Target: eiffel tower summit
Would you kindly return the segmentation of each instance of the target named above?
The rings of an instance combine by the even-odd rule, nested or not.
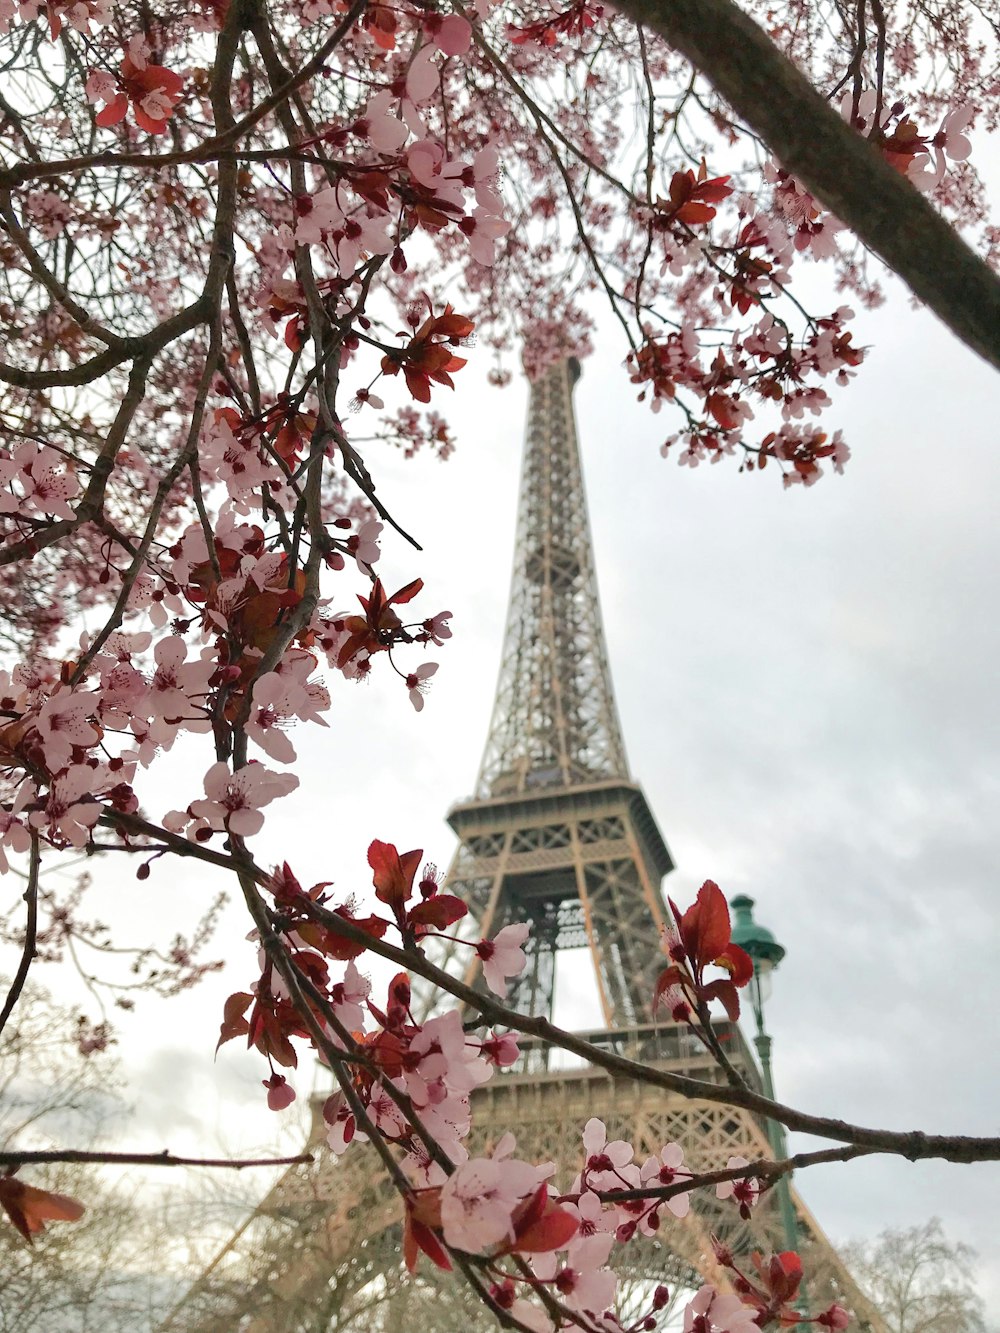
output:
[[[529,922],[528,961],[507,1001],[518,1011],[552,1018],[560,956],[588,957],[602,1027],[582,1034],[598,1046],[696,1079],[722,1081],[724,1072],[699,1039],[673,1022],[655,1021],[651,1005],[657,973],[665,966],[658,939],[667,912],[660,881],[674,868],[670,852],[642,789],[630,776],[611,681],[600,610],[573,404],[579,364],[566,358],[532,383],[519,498],[515,560],[495,704],[474,795],[452,807],[447,819],[459,840],[446,888],[466,900],[477,934],[489,936],[512,922]],[[361,1151],[288,1172],[238,1231],[163,1325],[164,1333],[363,1333],[486,1333],[496,1322],[458,1283],[425,1272],[419,1280],[400,1273],[401,1201],[371,1155]],[[664,1093],[522,1038],[520,1061],[474,1093],[473,1130],[486,1145],[515,1127],[520,1157],[573,1169],[579,1153],[581,1128],[592,1115],[606,1121],[609,1137],[631,1141],[639,1162],[676,1140],[694,1171],[716,1169],[734,1155],[757,1160],[784,1148],[777,1128],[744,1110]],[[810,1304],[819,1310],[835,1299],[854,1314],[853,1327],[883,1333],[884,1326],[797,1195],[786,1186],[762,1198],[749,1224],[710,1190],[697,1191],[688,1217],[638,1245],[623,1276],[621,1301],[645,1305],[653,1282],[688,1291],[708,1277],[725,1286],[709,1242],[713,1232],[736,1248],[798,1249],[808,1274]],[[714,1035],[734,1069],[756,1090],[764,1088],[760,1071],[737,1023],[715,1020]]]

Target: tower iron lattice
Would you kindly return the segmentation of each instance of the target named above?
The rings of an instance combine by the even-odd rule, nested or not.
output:
[[[569,949],[588,951],[604,1025],[584,1035],[606,1049],[695,1078],[721,1081],[723,1073],[698,1039],[672,1023],[656,1022],[650,1007],[656,976],[665,963],[658,942],[666,911],[660,884],[674,863],[643,791],[630,777],[606,654],[573,406],[579,363],[567,359],[552,366],[531,388],[510,599],[495,704],[474,795],[452,807],[447,820],[459,839],[446,888],[466,900],[477,938],[516,921],[529,921],[528,964],[508,999],[515,1010],[552,1017],[558,955]],[[319,1333],[421,1329],[423,1333],[465,1333],[494,1326],[489,1313],[434,1282],[398,1281],[400,1204],[390,1184],[360,1152],[285,1175],[163,1325],[164,1333]],[[750,1113],[721,1103],[685,1099],[599,1069],[527,1039],[517,1064],[473,1094],[473,1122],[483,1143],[516,1127],[520,1157],[561,1161],[591,1115],[606,1121],[609,1135],[632,1141],[640,1162],[671,1140],[680,1143],[693,1170],[711,1170],[736,1155],[752,1160],[770,1156],[766,1124]],[[764,1251],[788,1248],[777,1206],[763,1199],[749,1225],[710,1191],[698,1191],[689,1216],[634,1248],[630,1278],[640,1293],[653,1281],[689,1287],[708,1277],[726,1284],[712,1257],[712,1233],[737,1248],[749,1241]],[[855,1326],[883,1333],[884,1323],[854,1283],[825,1236],[793,1190],[796,1224],[813,1304],[836,1300],[854,1312]],[[738,1025],[721,1019],[714,1034],[743,1079],[760,1091],[760,1074]]]

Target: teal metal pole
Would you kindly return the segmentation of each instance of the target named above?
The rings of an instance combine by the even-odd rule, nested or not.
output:
[[[797,1250],[799,1239],[798,1225],[792,1200],[788,1175],[784,1174],[776,1181],[775,1188],[778,1194],[779,1209],[788,1249]],[[760,1029],[755,1039],[755,1046],[760,1060],[765,1094],[769,1100],[775,1101],[771,1061],[772,1039]],[[778,1161],[788,1157],[787,1143],[784,1126],[768,1117],[766,1123],[772,1154]]]

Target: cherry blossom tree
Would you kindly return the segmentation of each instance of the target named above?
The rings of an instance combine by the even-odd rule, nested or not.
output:
[[[506,1328],[614,1329],[615,1253],[708,1188],[745,1213],[788,1170],[878,1152],[967,1163],[1000,1156],[1000,1140],[880,1132],[771,1103],[734,1074],[710,1084],[628,1061],[500,1002],[524,963],[525,926],[484,939],[418,851],[398,852],[382,811],[372,832],[373,910],[296,877],[294,848],[279,865],[262,865],[254,846],[272,805],[296,800],[296,734],[325,726],[335,699],[376,670],[395,674],[414,708],[423,710],[451,621],[418,577],[382,582],[382,546],[420,548],[386,506],[363,453],[372,438],[446,457],[455,445],[441,410],[470,355],[489,358],[499,386],[519,353],[530,376],[563,355],[586,355],[598,297],[622,333],[623,386],[661,414],[664,453],[689,466],[725,459],[805,487],[848,463],[849,447],[827,417],[864,362],[851,306],[878,303],[883,263],[978,353],[1000,367],[999,235],[968,137],[997,129],[997,16],[974,1],[662,0],[416,4],[368,0],[201,0],[197,6],[80,0],[0,0],[0,324],[0,560],[6,664],[0,676],[0,859],[19,959],[0,1014],[0,1029],[16,1015],[36,960],[86,937],[98,950],[120,946],[44,877],[66,855],[130,857],[142,882],[162,859],[190,858],[239,891],[255,935],[257,967],[225,1005],[219,1043],[240,1038],[262,1058],[266,1101],[276,1112],[292,1104],[298,1059],[313,1050],[339,1085],[324,1109],[330,1150],[376,1158],[404,1201],[406,1263],[454,1270]],[[673,1143],[645,1162],[591,1120],[565,1179],[517,1156],[516,1124],[489,1157],[470,1155],[471,1092],[515,1060],[521,1033],[671,1092],[728,1103],[840,1144],[782,1162],[731,1162],[694,1175]],[[736,1015],[750,962],[733,943],[722,891],[709,881],[666,931],[657,1006],[713,1048],[711,1005]],[[736,1256],[718,1248],[731,1290],[703,1287],[683,1316],[696,1333],[802,1322],[802,1269],[796,1254]],[[0,1201],[26,1240],[80,1215],[80,1203],[30,1180],[31,1166],[75,1152],[7,1148]],[[164,945],[136,945],[147,985],[163,990],[197,980],[210,919]],[[192,756],[165,807],[151,780],[175,744]],[[442,938],[479,969],[471,986],[434,961]],[[376,955],[399,969],[386,995],[374,993],[365,967]],[[656,1329],[668,1300],[658,1290],[627,1327]],[[417,977],[438,992],[433,1016],[418,1015],[411,990]],[[837,1305],[808,1312],[821,1327],[846,1326]]]

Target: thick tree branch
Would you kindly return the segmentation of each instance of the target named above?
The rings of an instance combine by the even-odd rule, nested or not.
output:
[[[744,1166],[697,1173],[688,1178],[682,1177],[668,1185],[597,1191],[603,1201],[618,1202],[645,1199],[657,1199],[665,1201],[677,1195],[724,1182],[745,1179],[754,1179],[772,1184],[781,1177],[809,1166],[850,1160],[875,1154],[875,1149],[856,1146],[849,1146],[842,1148],[826,1149],[808,1153],[801,1153],[779,1160],[759,1159]]]

